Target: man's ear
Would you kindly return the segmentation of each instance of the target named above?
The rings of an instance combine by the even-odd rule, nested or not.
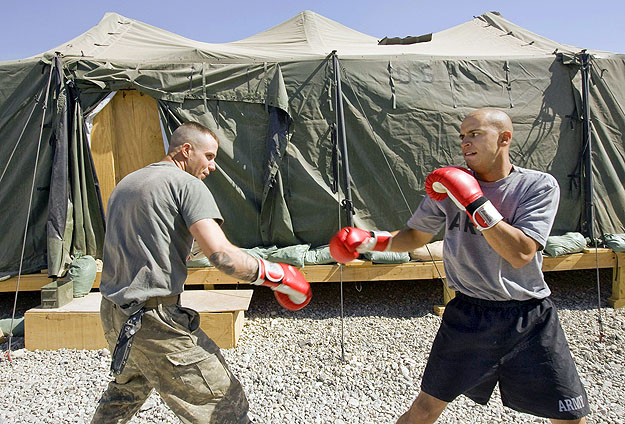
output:
[[[504,145],[509,145],[511,141],[512,133],[509,131],[504,131],[500,133],[500,143]]]
[[[190,143],[187,142],[182,145],[180,150],[184,157],[187,158],[189,157],[189,153],[192,149],[192,147]]]

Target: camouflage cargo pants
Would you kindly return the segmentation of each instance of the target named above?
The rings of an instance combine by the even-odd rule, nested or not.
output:
[[[147,399],[152,389],[156,390],[163,400],[184,423],[250,423],[247,413],[249,405],[240,383],[230,372],[218,347],[199,327],[200,316],[196,311],[176,305],[160,305],[146,310],[143,316],[141,329],[137,332],[125,369],[110,382],[100,401],[91,423],[124,423],[129,421]],[[114,349],[120,329],[128,317],[113,303],[103,298],[101,305],[101,316],[104,331],[111,353]]]

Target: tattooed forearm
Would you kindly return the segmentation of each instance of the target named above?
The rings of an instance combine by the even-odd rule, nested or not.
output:
[[[231,258],[227,253],[223,252],[215,252],[209,257],[209,261],[221,271],[229,275],[233,275],[235,271],[235,267],[233,262]]]
[[[258,271],[258,263],[254,258],[242,251],[233,252],[215,252],[209,257],[209,261],[218,269],[223,272],[234,277],[247,281],[252,281],[256,280]]]

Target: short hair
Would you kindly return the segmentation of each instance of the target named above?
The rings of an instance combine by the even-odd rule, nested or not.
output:
[[[197,122],[190,121],[182,124],[173,132],[168,150],[168,154],[177,151],[183,144],[188,143],[195,147],[199,146],[196,137],[197,133],[213,137],[219,146],[219,140],[215,133],[212,130]]]
[[[507,131],[511,133],[513,132],[513,125],[511,120],[508,114],[500,109],[490,108],[485,108],[472,111],[467,117],[478,117],[488,124],[496,128],[500,131]]]

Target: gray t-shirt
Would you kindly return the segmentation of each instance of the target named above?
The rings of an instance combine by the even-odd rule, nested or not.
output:
[[[130,314],[139,309],[147,299],[152,297],[177,295],[183,291],[187,273],[186,261],[192,246],[193,238],[188,229],[192,224],[202,219],[214,219],[221,224],[223,219],[212,195],[204,183],[199,179],[176,167],[173,163],[162,161],[147,166],[128,175],[120,181],[111,194],[107,211],[107,223],[103,255],[103,267],[100,288],[102,295],[123,308]]]
[[[469,296],[482,299],[502,301],[509,300],[524,300],[547,297],[551,293],[544,279],[542,271],[542,252],[538,251],[532,261],[521,268],[515,269],[490,246],[481,233],[472,224],[466,212],[462,211],[448,198],[438,202],[426,196],[408,222],[408,227],[436,235],[445,225],[443,261],[449,287]],[[542,250],[545,245],[553,224],[559,203],[559,187],[555,178],[548,174],[515,166],[507,177],[494,182],[478,181],[484,194],[504,217],[504,221],[520,230],[540,244]]]

